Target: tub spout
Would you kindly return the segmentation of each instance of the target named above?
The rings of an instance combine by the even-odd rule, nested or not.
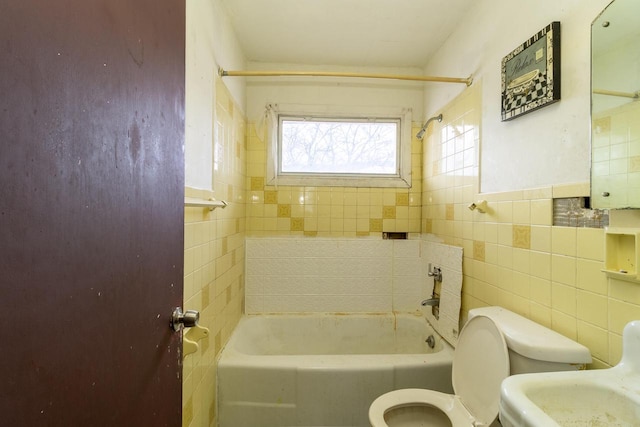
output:
[[[422,301],[421,304],[423,306],[430,306],[435,307],[439,306],[439,304],[440,298],[435,297],[433,298],[427,299]]]
[[[437,321],[439,318],[439,304],[440,300],[439,296],[436,294],[430,298],[422,301],[421,304],[423,306],[431,306],[431,310],[432,314],[435,318]]]

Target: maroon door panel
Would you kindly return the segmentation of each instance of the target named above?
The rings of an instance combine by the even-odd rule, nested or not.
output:
[[[182,304],[184,146],[184,0],[0,0],[0,344],[0,426],[179,426],[181,422],[181,377],[180,336],[168,328],[172,308]]]

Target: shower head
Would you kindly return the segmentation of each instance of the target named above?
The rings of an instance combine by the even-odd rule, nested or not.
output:
[[[427,127],[431,121],[436,120],[439,122],[441,122],[443,118],[442,114],[437,115],[439,116],[435,116],[428,119],[417,134],[416,135],[417,139],[421,139],[423,138],[426,131]]]

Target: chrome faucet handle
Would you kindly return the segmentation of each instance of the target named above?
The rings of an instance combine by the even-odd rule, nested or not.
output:
[[[441,268],[437,267],[431,267],[431,264],[429,264],[428,273],[428,277],[433,277],[435,281],[440,282],[442,282],[442,273]]]

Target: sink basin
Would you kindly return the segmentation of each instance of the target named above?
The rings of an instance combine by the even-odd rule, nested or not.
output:
[[[501,387],[500,420],[504,427],[597,427],[640,426],[640,321],[633,321],[626,326],[623,333],[623,354],[621,362],[613,368],[600,370],[561,372],[515,375],[504,380]]]

